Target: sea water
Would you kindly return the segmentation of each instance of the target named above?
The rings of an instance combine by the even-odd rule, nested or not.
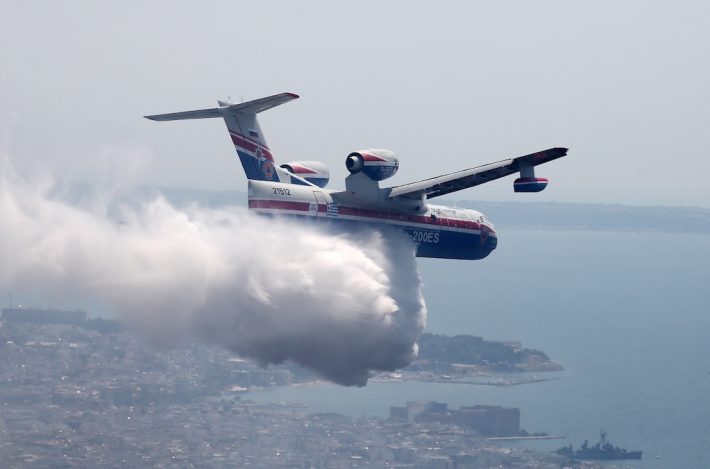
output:
[[[403,404],[408,400],[438,400],[455,408],[461,405],[494,404],[521,408],[521,426],[529,432],[546,432],[567,438],[531,444],[544,451],[572,443],[577,448],[586,438],[593,445],[603,429],[612,443],[630,450],[644,450],[643,461],[628,465],[645,468],[710,468],[710,235],[630,232],[500,230],[498,250],[482,261],[419,260],[429,310],[428,333],[480,335],[487,339],[521,341],[525,347],[541,349],[566,368],[564,372],[546,374],[556,380],[509,387],[496,387],[438,383],[370,383],[366,388],[346,388],[329,384],[301,387],[277,388],[248,395],[257,402],[292,401],[306,404],[314,411],[332,411],[355,415],[387,415],[390,406]]]

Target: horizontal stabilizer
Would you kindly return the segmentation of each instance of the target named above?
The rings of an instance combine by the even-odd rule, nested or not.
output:
[[[196,119],[223,117],[226,114],[242,113],[249,114],[256,114],[298,98],[298,95],[291,93],[282,93],[272,96],[258,99],[242,103],[234,104],[219,102],[221,107],[217,108],[195,110],[172,113],[144,116],[148,119],[156,121],[166,121]]]
[[[258,99],[247,102],[235,104],[227,104],[226,108],[231,112],[237,111],[238,112],[251,113],[256,114],[267,110],[295,99],[299,98],[299,96],[293,93],[282,93],[268,97]]]
[[[219,108],[213,108],[211,109],[206,109],[187,111],[173,113],[144,116],[148,119],[156,121],[168,121],[179,120],[196,119],[209,118],[222,117]]]

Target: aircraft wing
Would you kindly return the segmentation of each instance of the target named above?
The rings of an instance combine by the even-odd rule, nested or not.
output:
[[[403,197],[408,198],[420,198],[423,193],[428,198],[433,198],[478,185],[522,171],[520,166],[536,166],[567,155],[568,148],[551,148],[540,152],[487,164],[480,166],[390,188],[389,198]]]

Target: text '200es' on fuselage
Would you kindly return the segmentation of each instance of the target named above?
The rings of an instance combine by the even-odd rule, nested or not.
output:
[[[345,180],[346,189],[342,191],[324,189],[330,179],[326,165],[316,161],[294,161],[277,166],[257,120],[256,114],[297,98],[295,94],[284,93],[238,104],[218,101],[220,107],[146,116],[150,120],[161,121],[209,118],[223,118],[248,180],[249,210],[264,214],[297,216],[343,223],[370,224],[405,231],[417,246],[416,256],[423,257],[460,259],[482,259],[497,247],[497,237],[493,225],[479,211],[428,204],[429,199],[481,184],[516,173],[521,175],[514,182],[514,192],[539,192],[547,186],[547,179],[535,176],[534,167],[566,155],[567,148],[553,148],[403,185],[381,188],[378,183],[396,174],[400,162],[393,152],[383,149],[370,149],[351,152],[346,159],[346,166],[350,174]]]

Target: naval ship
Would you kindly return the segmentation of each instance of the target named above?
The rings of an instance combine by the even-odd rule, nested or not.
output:
[[[600,440],[593,446],[589,446],[586,439],[579,449],[574,450],[572,445],[566,446],[555,451],[559,455],[568,457],[572,459],[591,460],[627,460],[631,459],[638,460],[642,459],[642,451],[630,451],[613,445],[606,440],[606,433],[601,431]]]

